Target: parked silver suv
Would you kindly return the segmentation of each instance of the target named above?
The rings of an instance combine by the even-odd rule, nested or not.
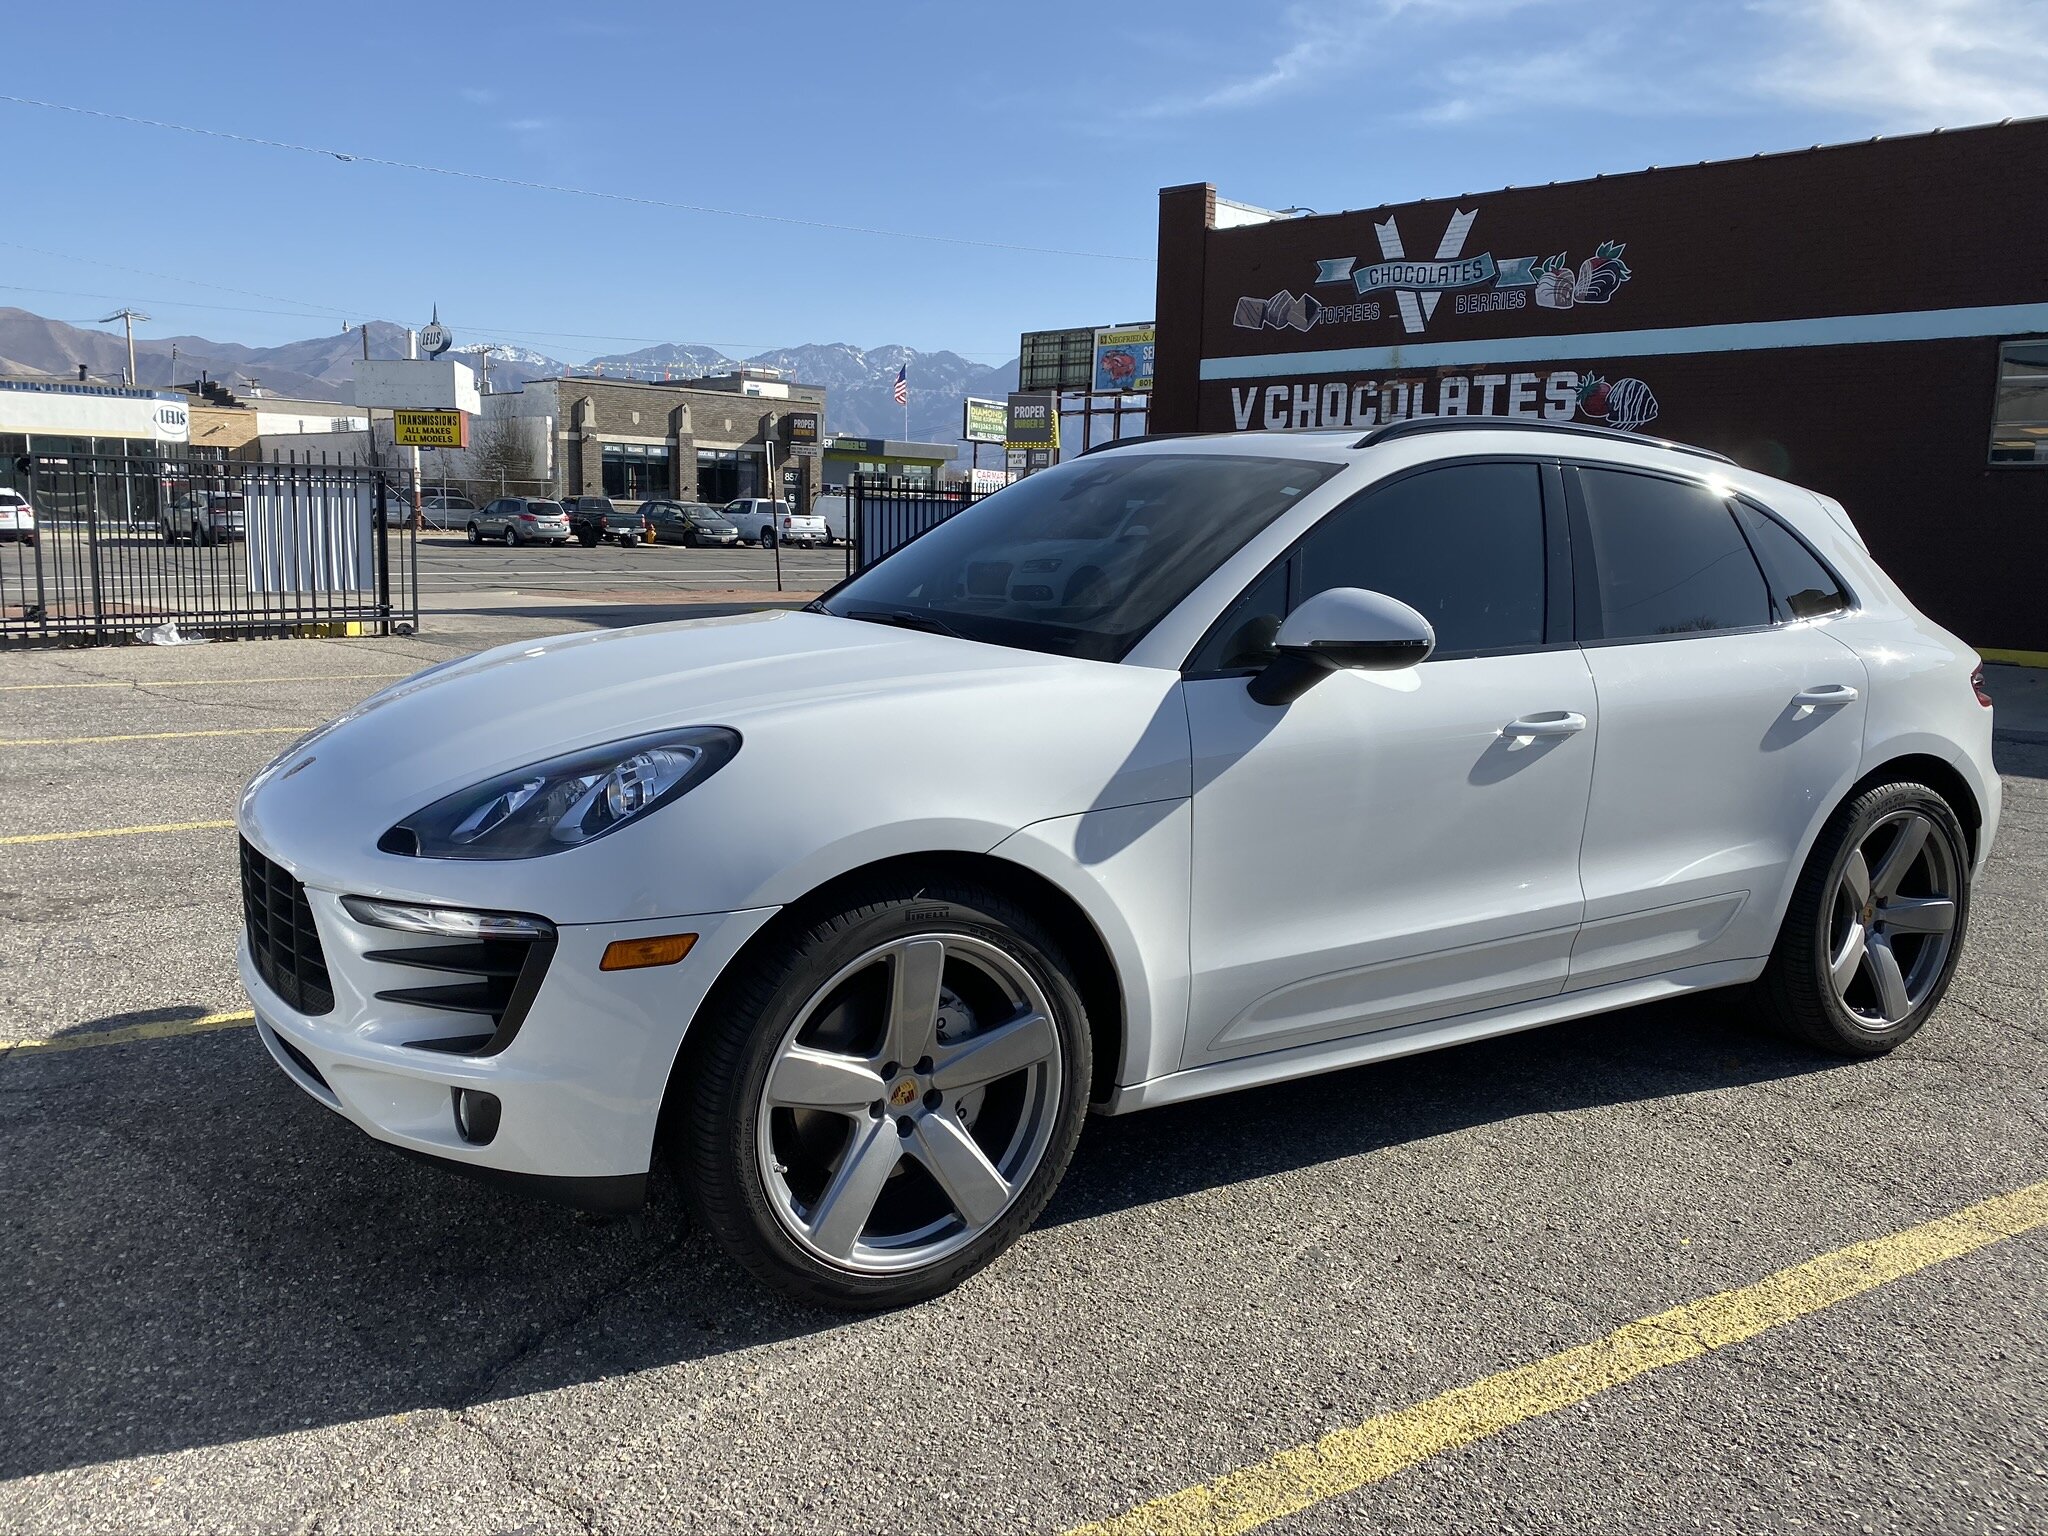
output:
[[[570,536],[569,520],[561,505],[556,501],[515,497],[492,500],[466,524],[470,543],[501,542],[509,546],[545,542],[558,546],[566,544]]]
[[[243,495],[233,492],[184,490],[174,497],[163,518],[163,539],[170,544],[186,538],[196,545],[242,540],[246,533],[246,513]]]

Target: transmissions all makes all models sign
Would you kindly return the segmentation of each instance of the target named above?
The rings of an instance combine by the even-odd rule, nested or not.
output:
[[[397,445],[442,448],[463,448],[467,446],[466,414],[458,410],[401,410],[394,410],[394,441]]]

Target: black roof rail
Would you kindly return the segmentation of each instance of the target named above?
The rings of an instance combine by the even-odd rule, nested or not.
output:
[[[1670,440],[1588,423],[1528,420],[1489,416],[1439,417],[1421,415],[1375,427],[1352,445],[1361,449],[1403,437],[1441,431],[1470,430],[1530,430],[1613,440],[1690,454],[1733,465],[1735,461],[1718,451]]]
[[[1181,438],[1223,435],[1218,433],[1188,432],[1162,432],[1135,435],[1093,444],[1083,450],[1083,456],[1117,448]]]

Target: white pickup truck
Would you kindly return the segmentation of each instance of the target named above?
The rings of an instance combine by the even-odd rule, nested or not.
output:
[[[731,502],[721,509],[721,515],[736,526],[742,542],[771,548],[778,544],[821,546],[829,541],[825,520],[819,516],[797,514],[785,503],[774,499],[750,498]]]

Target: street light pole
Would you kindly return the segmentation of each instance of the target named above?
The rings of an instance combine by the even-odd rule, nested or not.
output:
[[[122,310],[101,318],[99,323],[106,324],[118,319],[124,322],[128,363],[127,382],[131,387],[137,383],[133,327],[136,322],[148,322],[152,318],[125,306]]]

